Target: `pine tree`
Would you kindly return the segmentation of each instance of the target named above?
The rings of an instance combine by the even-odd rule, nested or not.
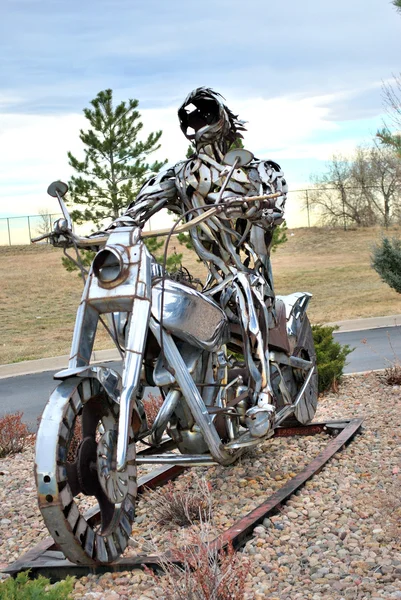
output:
[[[401,160],[401,135],[396,133],[392,134],[388,128],[384,128],[378,131],[376,135],[380,139],[381,143],[395,151],[395,153]]]
[[[70,195],[70,202],[79,207],[72,211],[72,218],[78,224],[89,221],[97,225],[118,217],[135,198],[140,187],[150,173],[158,171],[165,163],[156,161],[150,165],[146,162],[148,156],[160,148],[159,140],[163,132],[151,133],[144,142],[136,140],[143,126],[137,109],[139,101],[132,99],[120,102],[117,106],[113,107],[113,93],[111,88],[100,92],[90,103],[91,107],[83,110],[90,127],[87,131],[80,130],[80,138],[84,145],[84,159],[80,160],[68,152],[69,165],[77,172],[69,181]]]
[[[397,292],[401,294],[401,240],[396,238],[390,239],[383,237],[381,244],[377,244],[373,249],[372,260],[372,266],[376,271],[384,282],[386,283]]]

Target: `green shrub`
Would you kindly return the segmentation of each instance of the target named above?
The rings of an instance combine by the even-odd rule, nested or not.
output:
[[[40,575],[37,579],[29,580],[28,571],[18,573],[16,580],[11,577],[0,583],[0,600],[65,600],[72,598],[71,594],[74,584],[74,578],[68,576],[65,580],[51,586],[50,580]]]
[[[319,393],[332,389],[336,389],[337,385],[341,378],[346,361],[347,356],[354,350],[347,345],[343,346],[334,340],[333,333],[339,327],[333,326],[312,325],[312,330],[317,359],[318,379],[318,387]]]

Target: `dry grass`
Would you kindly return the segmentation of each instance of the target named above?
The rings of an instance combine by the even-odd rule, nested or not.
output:
[[[212,545],[204,541],[201,534],[193,534],[190,538],[189,543],[181,549],[173,549],[171,553],[174,560],[162,559],[161,566],[164,572],[164,576],[158,576],[146,568],[147,573],[153,576],[163,598],[169,600],[243,600],[245,593],[245,583],[250,567],[249,561],[240,554],[235,552],[231,545],[219,553]],[[172,561],[178,561],[177,565]]]
[[[147,423],[149,428],[151,428],[155,421],[161,407],[164,401],[163,396],[156,396],[150,392],[143,401],[143,405],[145,412]]]
[[[325,323],[348,319],[390,315],[400,313],[400,296],[380,280],[379,276],[370,266],[370,257],[372,245],[381,239],[382,230],[378,228],[361,229],[349,231],[316,228],[293,229],[288,241],[273,256],[273,269],[277,293],[284,294],[294,291],[308,291],[314,294],[309,310],[310,319],[314,323]],[[393,229],[387,233],[391,236],[396,236],[400,233]]]
[[[204,478],[194,479],[193,484],[177,490],[172,481],[168,482],[165,486],[149,491],[152,502],[153,512],[158,524],[165,526],[176,525],[180,527],[186,527],[191,525],[196,521],[204,521],[211,518],[212,506],[212,501],[209,485]]]
[[[394,363],[394,364],[384,370],[383,378],[388,385],[400,385],[401,383],[401,366],[398,361]]]
[[[298,291],[311,291],[314,295],[309,312],[312,322],[316,323],[363,317],[389,315],[401,312],[399,295],[382,282],[370,266],[371,244],[380,239],[381,230],[377,228],[348,231],[313,228],[302,228],[290,231],[289,240],[272,256],[276,292],[282,294]],[[0,364],[58,355],[68,354],[71,340],[75,316],[82,288],[81,282],[76,273],[67,273],[61,265],[62,250],[44,246],[29,246],[0,247],[0,313],[1,325]],[[171,247],[184,254],[184,263],[195,277],[204,278],[205,269],[187,249],[173,242]],[[96,349],[112,347],[106,334],[102,332],[96,343]],[[397,235],[397,231],[391,230],[388,235]]]
[[[0,418],[0,458],[21,452],[22,452],[30,436],[29,431],[25,423],[22,422],[23,412],[17,412],[13,414],[7,414]]]

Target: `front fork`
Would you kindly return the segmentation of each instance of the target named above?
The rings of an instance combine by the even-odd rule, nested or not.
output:
[[[86,283],[82,298],[77,314],[68,369],[59,373],[56,377],[62,379],[78,374],[89,366],[99,318],[101,314],[125,311],[130,314],[127,328],[125,357],[123,361],[122,386],[120,397],[118,401],[120,406],[118,428],[116,467],[117,471],[124,471],[126,463],[129,438],[129,432],[135,412],[139,422],[141,417],[136,406],[136,397],[139,386],[144,352],[149,324],[151,301],[151,257],[143,246],[134,260],[130,265],[131,276],[126,285],[122,285],[112,290],[99,290],[95,275],[91,272]]]
[[[126,350],[123,365],[122,386],[122,390],[120,398],[120,406],[118,432],[116,465],[117,471],[122,471],[125,469],[129,439],[129,432],[134,410],[136,411],[140,422],[141,418],[138,413],[135,400],[140,381],[143,358],[149,325],[150,309],[151,304],[150,299],[140,298],[136,298],[133,305],[133,309],[128,324],[128,333],[126,337]]]

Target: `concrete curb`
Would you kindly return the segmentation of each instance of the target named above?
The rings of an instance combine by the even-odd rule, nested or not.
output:
[[[55,357],[2,365],[0,365],[0,379],[55,370],[60,370],[67,367],[69,358],[68,354],[63,356]],[[401,314],[391,316],[339,321],[335,323],[328,323],[325,325],[339,326],[337,333],[344,333],[354,331],[361,331],[370,329],[390,327],[401,325]],[[120,360],[120,355],[116,349],[110,349],[93,352],[92,357],[92,362],[100,362],[116,360]]]
[[[3,365],[0,365],[0,379],[30,374],[39,373],[47,371],[60,370],[68,366],[69,356],[64,354],[63,356],[47,358]],[[120,359],[120,355],[116,349],[109,349],[93,352],[91,360],[93,362],[105,362]]]
[[[335,326],[339,327],[337,333],[344,333],[354,331],[360,331],[372,329],[399,326],[401,325],[401,314],[395,315],[381,317],[376,317],[360,319],[339,321],[337,322],[326,323],[326,325]]]

